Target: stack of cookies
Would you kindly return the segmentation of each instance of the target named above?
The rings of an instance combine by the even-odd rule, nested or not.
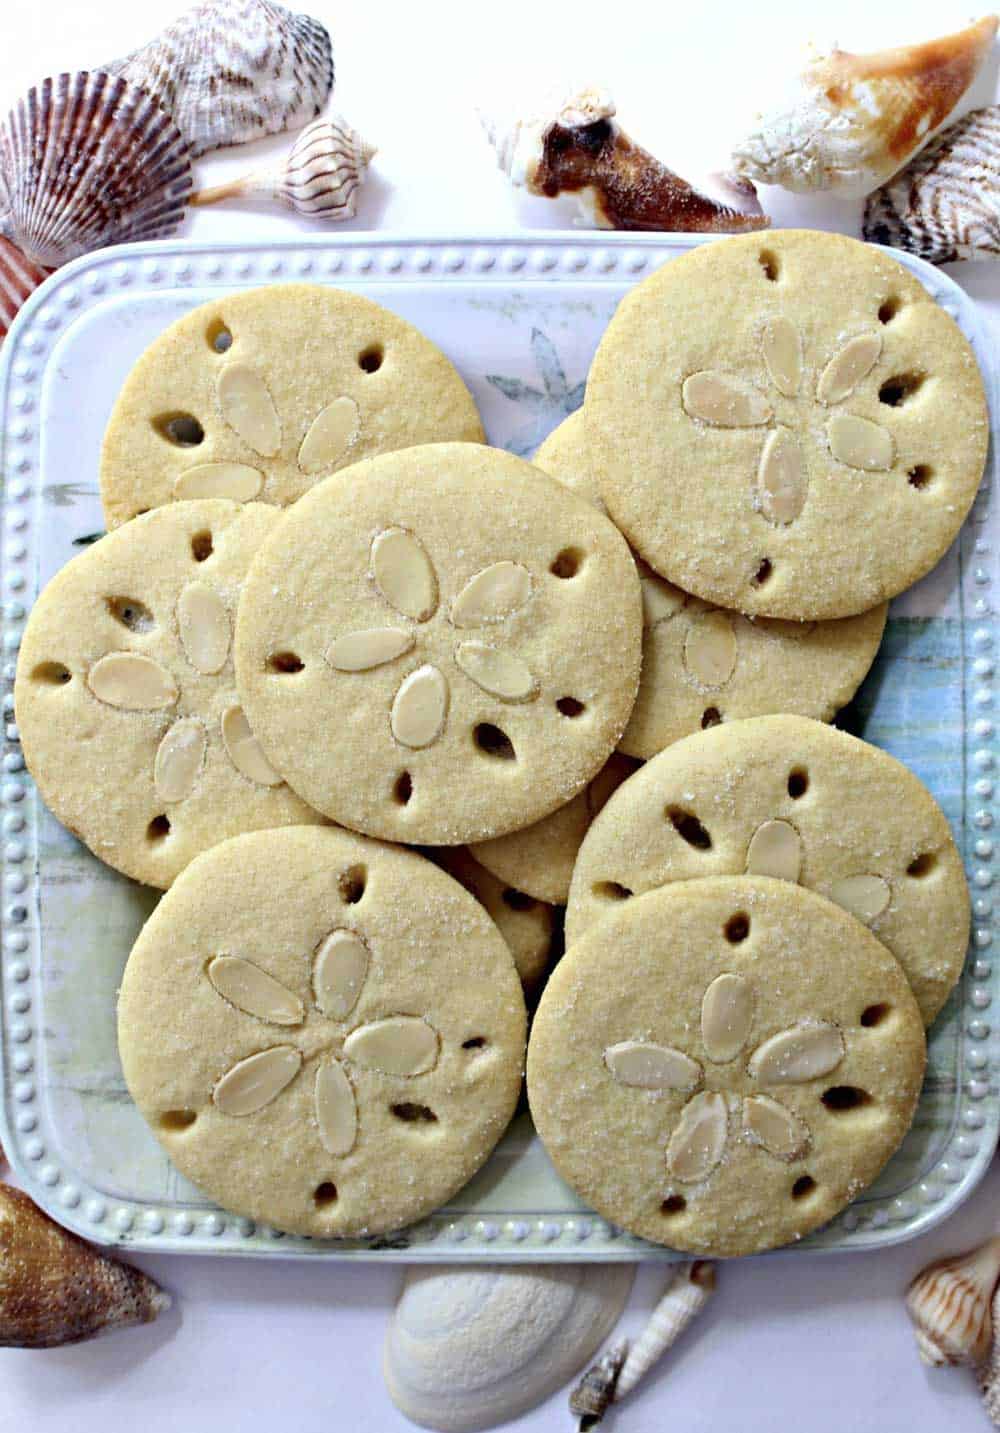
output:
[[[318,1237],[375,1234],[420,1218],[449,1199],[484,1162],[512,1116],[522,1083],[528,993],[543,987],[556,907],[565,906],[566,952],[541,992],[527,1055],[528,1093],[537,1128],[560,1174],[607,1219],[648,1239],[698,1253],[742,1254],[789,1242],[828,1220],[877,1175],[911,1123],[924,1070],[925,1032],[960,974],[970,922],[963,868],[942,811],[918,779],[887,754],[824,724],[851,698],[878,651],[888,599],[931,569],[959,529],[984,469],[988,425],[981,381],[965,338],[912,277],[885,254],[837,236],[792,231],[709,243],[664,267],[623,301],[595,356],[584,407],[548,439],[531,465],[486,445],[472,399],[448,359],[413,328],[364,298],[295,284],[214,300],[171,326],[138,361],[108,423],[100,473],[109,534],[62,570],[39,597],[20,650],[15,705],[27,762],[50,809],[102,859],[132,878],[167,890],[130,953],[119,1000],[119,1039],[125,1077],[138,1106],[178,1167],[228,1209]]]

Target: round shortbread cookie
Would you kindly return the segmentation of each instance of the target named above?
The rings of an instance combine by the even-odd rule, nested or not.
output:
[[[705,600],[756,615],[796,619],[839,618],[870,609],[916,581],[932,567],[954,538],[979,486],[987,451],[988,418],[983,384],[971,348],[955,323],[910,273],[886,253],[844,235],[780,229],[706,244],[665,265],[625,297],[605,332],[588,377],[585,413],[606,506],[633,546],[657,572]]]
[[[827,722],[851,699],[877,655],[888,611],[886,603],[854,617],[818,622],[795,622],[761,617],[752,619],[734,611],[713,607],[670,584],[637,558],[643,597],[643,666],[637,700],[619,750],[645,760],[690,733],[722,722],[779,712],[799,714]],[[533,462],[605,512],[581,411],[564,420],[539,449]]]
[[[535,1014],[528,1054],[528,1094],[535,1125],[561,1176],[604,1218],[641,1237],[701,1255],[730,1256],[754,1253],[796,1240],[830,1220],[873,1180],[900,1143],[913,1117],[924,1069],[925,1043],[919,1010],[899,965],[884,947],[849,914],[813,893],[780,881],[734,877],[683,882],[637,898],[585,933],[556,967]]]
[[[389,839],[440,845],[464,844],[529,824],[570,800],[600,768],[620,738],[635,699],[641,650],[641,604],[634,566],[623,538],[608,520],[538,470],[501,451],[470,444],[437,444],[379,457],[329,479],[292,507],[253,565],[238,614],[236,648],[238,684],[252,722],[271,760],[303,798],[343,825]]]
[[[555,920],[552,905],[530,895],[499,879],[478,861],[463,847],[447,847],[429,851],[428,854],[476,898],[496,925],[508,946],[525,991],[530,994],[536,990],[546,972],[552,953]]]
[[[888,753],[834,728],[795,716],[769,716],[716,728],[687,738],[651,760],[617,792],[588,832],[575,867],[567,915],[567,941],[573,943],[620,902],[672,881],[745,872],[796,881],[846,908],[869,927],[899,961],[910,982],[926,1023],[933,1021],[961,973],[969,935],[970,904],[962,862],[944,813],[919,779]]]
[[[372,1235],[414,1221],[442,1204],[476,1172],[501,1136],[514,1112],[521,1086],[526,1018],[520,983],[504,941],[476,901],[451,878],[418,855],[331,829],[296,828],[235,838],[198,858],[180,877],[142,929],[125,968],[117,1012],[123,1071],[133,1099],[180,1171],[225,1208],[293,1232],[318,1236]]]
[[[234,683],[232,637],[238,598],[251,558],[281,518],[276,509],[257,503],[241,505],[222,499],[180,503],[152,513],[107,536],[75,557],[51,580],[35,602],[20,648],[15,689],[16,716],[26,762],[47,805],[100,859],[138,881],[165,888],[200,851],[242,831],[323,820],[287,786],[262,753],[245,718]]]
[[[146,349],[130,373],[110,417],[101,454],[100,480],[103,505],[109,528],[174,499],[222,497],[287,505],[333,471],[375,454],[435,440],[484,440],[475,403],[449,359],[413,326],[361,295],[320,285],[280,284],[213,299],[177,320]]]

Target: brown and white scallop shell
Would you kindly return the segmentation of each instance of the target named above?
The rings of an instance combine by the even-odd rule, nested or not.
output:
[[[194,158],[219,147],[236,145],[267,135],[300,128],[318,115],[332,92],[334,77],[331,39],[323,24],[309,16],[297,14],[269,0],[205,0],[188,11],[142,48],[103,67],[146,90],[173,117]]]
[[[9,240],[0,237],[0,343],[6,335],[16,314],[27,298],[43,281],[48,271],[33,263]]]
[[[66,73],[43,81],[17,103],[0,126],[0,232],[37,265],[51,268],[92,250],[111,244],[162,237],[173,232],[181,221],[191,183],[190,154],[171,118],[142,90],[104,72]]]

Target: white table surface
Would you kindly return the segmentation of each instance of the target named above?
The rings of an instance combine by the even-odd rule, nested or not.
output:
[[[334,104],[380,149],[355,227],[414,233],[502,232],[567,223],[565,210],[541,201],[515,203],[478,128],[474,108],[511,99],[520,84],[576,78],[610,86],[626,129],[685,176],[724,166],[730,145],[803,62],[807,43],[860,50],[927,38],[958,28],[971,17],[965,5],[931,0],[845,0],[808,6],[797,0],[676,5],[604,0],[504,0],[494,8],[468,0],[316,0],[310,7],[331,29],[338,68]],[[403,1273],[400,1267],[158,1257],[139,1261],[177,1296],[174,1308],[154,1325],[65,1350],[0,1352],[1,1433],[176,1433],[356,1433],[390,1433],[410,1427],[384,1393],[380,1365],[384,1327]],[[973,1244],[991,1232],[1000,1210],[1000,1172],[996,1168],[953,1220],[920,1241],[872,1255],[772,1257],[723,1266],[712,1307],[657,1372],[604,1426],[627,1433],[802,1430],[806,1433],[972,1433],[987,1427],[970,1374],[963,1370],[927,1371],[918,1362],[900,1298],[911,1275],[932,1257]],[[0,10],[0,105],[46,74],[98,64],[143,42],[181,8],[169,0],[6,0]],[[285,213],[224,207],[197,212],[182,234],[239,238],[310,227]],[[763,192],[765,207],[778,223],[857,230],[860,205]],[[282,152],[289,141],[279,138],[200,162],[197,183],[214,183]],[[951,269],[1000,324],[1000,266],[985,264]],[[526,1432],[572,1428],[562,1394],[509,1427]],[[641,1269],[627,1320],[634,1325],[663,1282],[663,1270]],[[976,104],[997,99],[996,62],[974,88]]]

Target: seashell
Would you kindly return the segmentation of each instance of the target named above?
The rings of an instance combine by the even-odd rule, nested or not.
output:
[[[864,239],[912,252],[931,262],[940,264],[962,259],[980,259],[1000,255],[1000,104],[970,112],[938,136],[904,171],[868,198],[863,219]]]
[[[44,1348],[79,1342],[114,1329],[151,1321],[171,1306],[172,1298],[141,1270],[115,1260],[53,1222],[22,1190],[0,1184],[0,1347]]]
[[[985,1360],[978,1369],[977,1375],[986,1413],[993,1425],[1000,1428],[1000,1339],[992,1338],[988,1354]],[[1000,1295],[995,1293],[992,1302],[992,1323],[994,1327],[1000,1326]]]
[[[537,196],[552,198],[571,193],[579,203],[581,224],[594,228],[707,232],[740,232],[768,227],[769,221],[760,208],[753,185],[732,176],[715,176],[711,182],[713,192],[702,192],[678,176],[630,139],[614,118],[616,106],[606,91],[590,88],[564,99],[556,97],[542,104],[536,115],[507,122],[481,115],[483,126],[497,153],[498,163],[513,185]]]
[[[191,184],[190,156],[175,124],[146,93],[122,80],[99,72],[78,72],[44,80],[17,103],[0,126],[0,233],[17,245],[30,260],[43,267],[54,267],[89,251],[113,244],[163,237],[178,228]]]
[[[333,88],[334,72],[330,36],[321,22],[266,0],[205,0],[188,11],[145,46],[103,68],[144,89],[173,117],[194,158],[220,147],[236,145],[268,135],[301,128],[320,113]]]
[[[364,180],[367,167],[377,151],[357,134],[342,117],[334,116],[316,121],[304,129],[281,165],[242,176],[230,182],[195,192],[189,201],[194,205],[206,205],[233,198],[274,199],[301,214],[334,223],[355,217],[357,192]]]
[[[623,1341],[610,1347],[595,1364],[588,1369],[579,1383],[571,1392],[569,1398],[569,1409],[578,1419],[578,1429],[582,1433],[595,1427],[602,1421],[604,1414],[615,1398],[618,1378],[627,1355],[628,1345]]]
[[[33,263],[14,245],[8,239],[0,238],[0,344],[6,335],[16,314],[29,295],[43,282],[49,271]]]
[[[991,47],[997,28],[997,17],[990,16],[961,31],[926,43],[861,55],[835,50],[811,64],[800,77],[800,88],[786,105],[762,116],[753,132],[732,151],[736,173],[758,183],[777,185],[796,192],[829,191],[846,198],[866,196],[905,166],[941,128],[972,84]]]
[[[616,1384],[615,1400],[619,1401],[635,1388],[647,1372],[651,1370],[705,1306],[715,1289],[716,1275],[714,1263],[699,1260],[678,1266],[669,1277],[665,1290],[644,1328],[629,1350]]]
[[[907,1313],[914,1325],[917,1346],[922,1362],[931,1365],[955,1364],[981,1365],[989,1353],[994,1329],[990,1304],[1000,1276],[1000,1235],[996,1235],[977,1248],[959,1255],[932,1263],[920,1272],[910,1284],[905,1301]]]
[[[410,1269],[388,1328],[384,1356],[384,1371],[390,1397],[405,1416],[429,1428],[453,1431],[480,1429],[517,1417],[559,1389],[593,1354],[621,1316],[635,1275],[633,1265],[589,1265],[461,1266]]]

